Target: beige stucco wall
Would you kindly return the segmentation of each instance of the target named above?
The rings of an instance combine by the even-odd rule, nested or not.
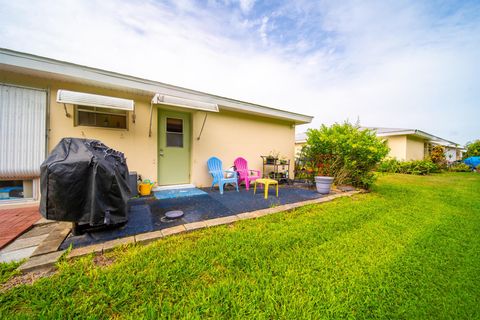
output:
[[[406,160],[406,153],[407,144],[406,140],[407,140],[405,135],[400,135],[402,136],[393,136],[385,137],[385,139],[390,150],[388,157],[395,158],[398,160]]]
[[[290,176],[293,177],[294,148],[295,130],[291,123],[262,117],[230,112],[209,113],[201,139],[197,140],[205,114],[204,112],[195,112],[193,116],[192,167],[192,184],[203,186],[209,186],[211,182],[206,163],[211,156],[218,156],[223,162],[224,170],[231,166],[235,158],[241,156],[248,160],[249,169],[262,170],[262,164],[261,155],[267,155],[274,150],[291,160]]]
[[[407,146],[406,159],[409,160],[423,160],[425,156],[424,144],[424,140],[423,139],[419,139],[408,136],[407,139]]]
[[[148,138],[150,101],[151,96],[137,94],[61,81],[22,75],[0,71],[0,82],[39,88],[49,89],[50,98],[49,119],[48,150],[52,150],[62,137],[75,137],[99,139],[107,145],[125,153],[130,171],[136,171],[145,178],[157,179],[157,108],[153,109],[152,126],[152,136]],[[223,111],[219,113],[209,113],[201,138],[196,140],[203,123],[205,112],[193,111],[192,116],[191,183],[200,186],[207,186],[211,183],[206,164],[207,159],[212,156],[217,156],[223,160],[225,169],[232,165],[234,160],[238,156],[244,156],[248,161],[251,169],[262,169],[260,155],[267,155],[272,149],[292,160],[291,174],[293,178],[294,144],[294,130],[293,123],[235,112]],[[73,106],[67,104],[67,110],[73,117],[66,118],[63,105],[56,102],[57,89],[64,89],[125,98],[135,100],[136,120],[133,124],[132,112],[129,113],[129,119],[128,130],[122,130],[90,127],[84,126],[74,126],[74,113]]]
[[[387,143],[390,148],[389,157],[397,159],[403,161],[416,160],[420,160],[424,159],[424,140],[405,135],[400,135],[398,136],[394,136],[384,137]]]
[[[300,154],[302,149],[305,144],[306,143],[295,143],[295,155],[297,158]]]
[[[155,137],[157,122],[152,121],[153,138],[148,138],[149,112],[150,105],[148,96],[135,95],[130,93],[82,85],[73,83],[1,72],[1,82],[39,88],[49,89],[49,118],[48,151],[52,150],[63,137],[73,137],[99,139],[107,145],[125,153],[130,171],[136,171],[143,176],[156,178],[157,145]],[[65,117],[64,105],[56,102],[57,89],[64,89],[131,99],[135,100],[136,120],[133,124],[132,112],[129,112],[128,130],[123,130],[82,126],[74,126],[74,107],[70,104],[66,104],[67,110],[71,117]],[[156,109],[152,119],[156,119]]]

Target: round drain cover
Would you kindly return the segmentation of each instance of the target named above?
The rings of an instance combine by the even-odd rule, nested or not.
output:
[[[176,210],[172,211],[169,211],[165,213],[165,217],[169,219],[174,219],[182,217],[184,214],[184,212],[180,210]]]

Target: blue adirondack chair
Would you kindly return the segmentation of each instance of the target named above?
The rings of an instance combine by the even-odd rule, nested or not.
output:
[[[220,159],[216,157],[211,157],[207,162],[208,169],[213,178],[212,187],[213,188],[215,184],[218,184],[220,190],[220,194],[223,194],[224,185],[228,183],[235,184],[237,192],[239,191],[238,189],[237,172],[235,171],[223,170],[222,163]],[[226,172],[227,173],[232,176],[226,178]]]

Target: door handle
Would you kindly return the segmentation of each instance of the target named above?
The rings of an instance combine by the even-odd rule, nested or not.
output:
[[[163,158],[164,154],[164,153],[163,149],[159,151],[159,156],[162,156]]]

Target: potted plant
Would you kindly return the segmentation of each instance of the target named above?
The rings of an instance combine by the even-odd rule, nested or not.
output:
[[[332,167],[334,159],[333,155],[318,155],[316,161],[316,172],[315,181],[317,192],[323,194],[330,194],[331,186],[334,180]]]
[[[277,152],[274,150],[272,150],[266,158],[266,164],[272,165],[275,164],[276,160],[278,160],[279,154],[279,152]]]

